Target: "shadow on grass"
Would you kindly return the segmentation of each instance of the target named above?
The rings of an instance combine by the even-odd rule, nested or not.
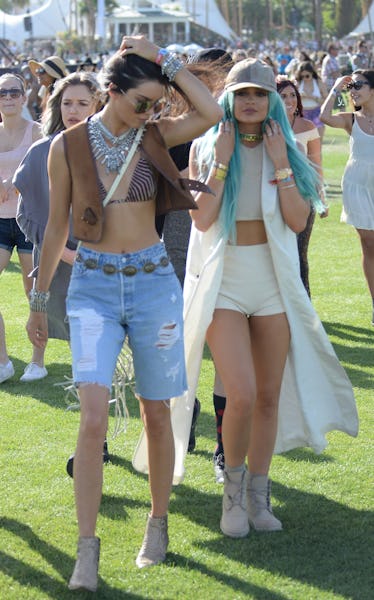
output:
[[[0,527],[24,541],[35,552],[47,562],[59,575],[55,577],[46,574],[42,570],[25,563],[20,557],[14,557],[0,550],[0,571],[26,589],[32,588],[44,593],[46,597],[60,600],[72,598],[72,592],[68,590],[67,583],[74,567],[75,559],[45,541],[35,534],[30,527],[16,520],[5,518],[0,518]],[[99,584],[100,598],[135,600],[145,599],[143,595],[131,594],[111,587],[99,578]],[[92,593],[82,591],[73,593],[75,598],[92,598]],[[4,594],[1,598],[7,598]],[[28,596],[20,596],[25,598]]]
[[[219,534],[219,522],[221,510],[221,486],[217,495],[211,495],[203,493],[184,485],[177,488],[171,504],[171,513],[181,512],[199,525],[217,532],[217,538],[206,542],[197,543],[198,547],[244,564],[249,569],[254,567],[288,579],[294,580],[325,592],[332,592],[354,600],[371,600],[373,588],[372,566],[373,546],[374,536],[369,534],[373,524],[372,513],[353,509],[323,496],[286,487],[280,484],[273,483],[273,495],[282,505],[276,509],[276,513],[283,523],[284,531],[274,533],[259,533],[252,530],[246,539],[231,539]],[[234,577],[230,584],[237,587],[238,592],[248,593],[253,592],[245,582],[236,581]],[[223,574],[211,572],[211,576],[222,582]],[[268,591],[263,596],[254,594],[254,598],[274,598]],[[190,570],[192,564],[189,559],[186,564]],[[199,572],[205,568],[198,565]]]
[[[270,591],[269,589],[264,589],[254,584],[251,584],[248,580],[244,580],[229,574],[218,572],[210,568],[205,564],[197,561],[188,559],[188,561],[181,555],[173,553],[168,553],[167,557],[166,564],[183,568],[188,568],[189,571],[195,570],[200,574],[213,580],[215,584],[220,583],[230,588],[233,594],[230,598],[235,598],[235,592],[240,593],[242,597],[246,596],[260,600],[283,600],[290,597],[279,593]]]
[[[326,331],[333,343],[334,348],[340,360],[342,361],[351,381],[354,385],[364,389],[372,389],[373,385],[373,379],[372,375],[364,370],[366,368],[371,369],[374,363],[373,329],[354,326],[344,323],[323,321],[323,324]]]

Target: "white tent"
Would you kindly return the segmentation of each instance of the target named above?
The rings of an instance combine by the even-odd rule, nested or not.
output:
[[[351,37],[367,34],[371,34],[371,36],[373,32],[374,20],[374,3],[373,1],[368,12],[368,13],[362,20],[358,25],[347,37],[353,36]]]
[[[215,0],[179,0],[178,3],[184,11],[190,13],[191,17],[191,21],[210,30],[226,39],[237,39],[235,32],[231,29],[221,13],[217,5]]]
[[[30,16],[32,24],[32,37],[39,39],[50,38],[55,38],[57,33],[68,30],[68,21],[70,4],[69,0],[48,0],[48,2],[38,9],[32,10],[26,14],[10,15],[0,10],[0,26],[1,38],[10,40],[20,46],[22,46],[25,40],[30,37],[30,33],[25,31],[24,20],[24,16]]]

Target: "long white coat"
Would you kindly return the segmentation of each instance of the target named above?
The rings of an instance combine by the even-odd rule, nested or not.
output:
[[[274,174],[274,168],[264,148],[262,184],[262,212],[272,258],[291,333],[291,342],[282,383],[275,453],[280,453],[296,447],[310,446],[316,453],[322,452],[327,444],[325,434],[332,430],[340,430],[355,437],[358,432],[358,419],[355,401],[351,384],[306,293],[300,277],[296,234],[285,224],[281,214],[276,186],[269,183]],[[185,345],[189,390],[182,397],[172,399],[171,408],[176,454],[174,477],[174,484],[180,483],[184,477],[184,461],[187,451],[194,401],[199,377],[206,332],[212,318],[222,277],[224,251],[226,242],[220,233],[219,225],[215,223],[204,234],[192,226],[186,269],[186,277],[184,286],[185,308]],[[146,436],[142,432],[133,459],[134,468],[142,472],[148,472]]]

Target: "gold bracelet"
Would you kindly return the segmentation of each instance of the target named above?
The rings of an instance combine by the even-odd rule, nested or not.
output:
[[[221,181],[225,181],[227,174],[228,171],[220,168],[216,167],[213,166],[213,177],[218,180]]]
[[[292,176],[293,178],[293,172],[291,168],[280,168],[282,169],[277,169],[275,172],[275,179],[277,183],[283,180],[289,180]]]

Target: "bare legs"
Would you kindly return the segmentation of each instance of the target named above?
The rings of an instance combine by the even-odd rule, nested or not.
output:
[[[374,231],[371,230],[357,229],[360,239],[362,249],[363,257],[362,261],[364,274],[368,285],[371,296],[374,300]]]
[[[152,500],[151,517],[162,517],[167,514],[172,484],[174,465],[174,442],[171,424],[170,411],[169,403],[165,401],[152,401],[141,398],[140,401],[141,413],[147,438],[148,448],[149,480]]]
[[[32,255],[29,253],[19,253],[19,260],[22,272],[23,282],[24,289],[27,297],[32,286],[32,278],[27,277],[32,269]],[[4,321],[0,313],[0,364],[4,364],[8,362],[9,358],[7,353]],[[34,362],[40,366],[43,366],[44,362],[44,350],[33,345],[33,352],[31,361]],[[8,265],[11,257],[11,253],[4,249],[0,248],[0,274]]]

